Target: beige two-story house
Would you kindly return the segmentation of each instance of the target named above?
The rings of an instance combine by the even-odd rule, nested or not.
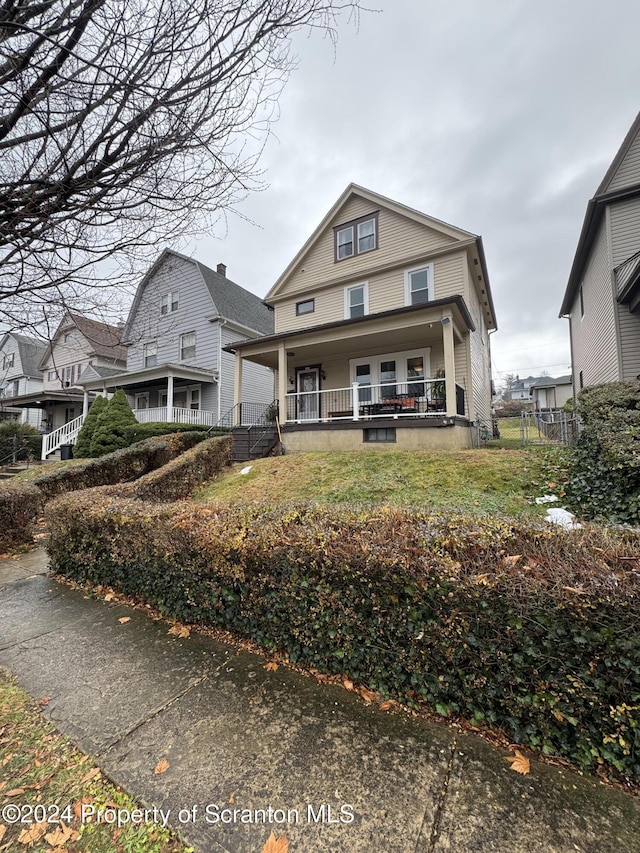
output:
[[[577,394],[584,387],[608,382],[633,380],[640,377],[640,112],[632,125],[595,194],[588,204],[560,314],[569,319],[574,390]]]
[[[481,238],[356,185],[350,184],[272,288],[264,300],[274,309],[275,332],[255,340],[237,340],[227,348],[236,355],[236,389],[240,388],[245,362],[256,362],[276,369],[279,418],[287,451],[393,446],[398,448],[471,447],[474,441],[476,423],[490,420],[491,372],[489,332],[497,327]]]

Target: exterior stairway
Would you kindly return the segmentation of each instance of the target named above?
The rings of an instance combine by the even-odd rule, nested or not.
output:
[[[232,461],[246,461],[267,456],[279,441],[278,434],[276,427],[253,426],[249,427],[239,426],[233,429],[232,434],[233,438]]]

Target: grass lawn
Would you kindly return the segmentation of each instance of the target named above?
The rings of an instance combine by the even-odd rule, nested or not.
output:
[[[134,800],[102,777],[98,768],[51,725],[45,721],[39,709],[28,696],[0,671],[0,807],[5,808],[0,823],[0,849],[22,850],[42,853],[53,849],[83,851],[95,853],[186,853],[191,849],[184,846],[167,830],[152,821],[135,826],[128,824],[118,828],[116,823],[88,821],[89,807],[132,810],[141,807]],[[10,823],[11,809],[7,812],[7,804],[20,805],[23,818],[33,818],[28,823]],[[85,823],[79,820],[84,803]]]
[[[549,491],[548,482],[551,476],[558,480],[548,455],[535,448],[525,450],[499,449],[429,452],[325,452],[266,458],[235,465],[195,495],[195,499],[204,502],[287,502],[292,501],[378,503],[413,505],[436,511],[442,510],[480,515],[500,515],[535,518],[543,517],[546,510],[533,502],[533,498]],[[245,465],[251,465],[251,471],[244,476],[239,473]]]

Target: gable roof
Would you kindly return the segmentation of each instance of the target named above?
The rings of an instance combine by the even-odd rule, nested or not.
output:
[[[640,195],[640,184],[631,184],[612,190],[610,188],[614,178],[640,132],[640,113],[638,113],[608,169],[593,198],[589,200],[568,281],[560,311],[560,318],[569,314],[577,292],[607,205],[613,202]]]
[[[198,261],[171,249],[165,248],[143,277],[137,289],[122,336],[122,341],[129,341],[131,336],[131,326],[139,305],[144,289],[167,258],[171,256],[192,264],[198,269],[215,309],[222,320],[228,320],[263,334],[273,333],[274,324],[272,312],[259,297]]]
[[[360,197],[376,205],[380,205],[414,221],[431,228],[457,240],[479,239],[476,235],[455,227],[372,191],[354,183],[350,183],[293,259],[268,293],[265,298],[267,302],[280,291],[292,273],[298,266],[303,256],[317,243],[338,213],[354,197]]]
[[[14,332],[5,333],[5,335],[0,343],[0,349],[3,349],[7,336],[13,338],[17,344],[23,375],[32,378],[38,378],[41,372],[38,366],[44,356],[48,346],[45,342]]]
[[[120,328],[88,318],[78,314],[68,312],[59,325],[50,343],[46,348],[40,362],[40,367],[42,367],[51,353],[54,345],[61,335],[75,328],[79,331],[92,348],[91,353],[115,361],[126,363],[126,348],[120,343],[122,331]]]

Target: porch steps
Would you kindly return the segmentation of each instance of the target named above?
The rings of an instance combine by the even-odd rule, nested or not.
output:
[[[266,457],[279,441],[276,427],[265,428],[245,427],[235,427],[232,432],[233,438],[233,445],[231,455],[233,461],[246,461],[259,458]]]

